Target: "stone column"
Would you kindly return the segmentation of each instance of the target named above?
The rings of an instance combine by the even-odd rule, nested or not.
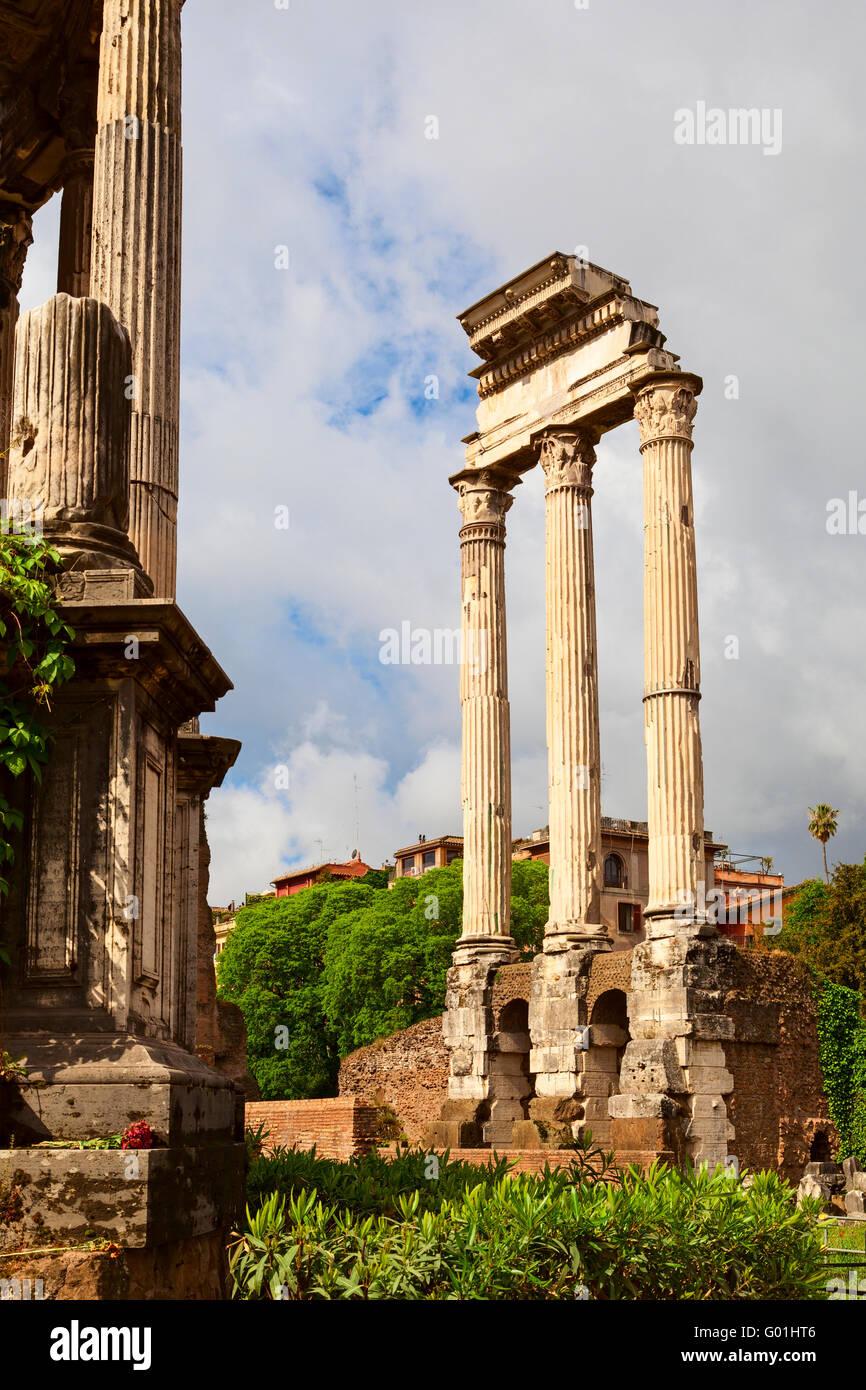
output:
[[[64,162],[58,259],[58,291],[74,297],[89,297],[90,289],[94,161],[94,148],[84,148],[70,153]]]
[[[508,699],[504,570],[505,516],[513,501],[509,489],[515,482],[496,470],[482,470],[474,474],[461,474],[456,482],[464,524],[460,531],[462,570],[462,631],[461,700],[463,717],[462,799],[464,816],[464,895],[462,932],[456,956],[511,955],[515,946],[510,935],[511,833],[510,720]]]
[[[458,1147],[489,1143],[497,1129],[499,1108],[513,1099],[512,1079],[491,1075],[491,1059],[494,1049],[493,984],[498,967],[514,960],[518,954],[510,932],[511,840],[510,717],[508,700],[504,572],[505,516],[513,501],[509,491],[518,480],[497,469],[466,470],[451,480],[457,490],[464,523],[460,531],[462,572],[462,635],[461,698],[463,717],[462,797],[464,818],[463,921],[447,982],[443,1037],[450,1054],[448,1098],[427,1139],[438,1147]]]
[[[130,363],[129,337],[106,305],[94,300],[59,294],[21,317],[17,330],[13,419],[14,444],[9,453],[9,488],[26,517],[40,523],[71,569],[110,569],[138,564],[127,534],[129,511],[128,451],[129,405],[123,387]]]
[[[99,71],[91,287],[91,295],[106,302],[129,331],[132,343],[131,536],[158,597],[175,597],[179,368],[181,215],[181,77],[180,0],[105,0]]]
[[[67,150],[61,172],[63,186],[60,221],[57,290],[75,297],[88,297],[90,293],[94,166],[94,147],[96,128],[97,73],[95,64],[88,62],[74,80],[65,84],[62,95],[60,123]]]
[[[8,454],[12,437],[11,429],[15,347],[15,333],[19,310],[18,296],[20,289],[27,250],[33,239],[31,216],[25,209],[17,205],[2,203],[0,207],[0,498],[7,498]]]
[[[546,481],[546,590],[547,658],[546,673],[550,856],[550,916],[545,931],[545,951],[560,951],[588,940],[607,938],[601,919],[601,817],[597,653],[593,547],[591,519],[592,470],[595,459],[592,437],[584,430],[556,429],[545,432],[539,454]]]
[[[645,913],[648,936],[668,936],[679,927],[697,929],[703,934],[706,914],[703,893],[705,870],[702,755],[699,718],[700,672],[696,562],[691,469],[692,425],[702,384],[700,378],[680,372],[652,372],[635,382],[635,413],[639,426],[644,468],[645,528],[644,625],[645,635],[645,734],[648,776],[649,900]]]
[[[629,1021],[631,1035],[620,1071],[620,1093],[610,1098],[611,1138],[620,1155],[636,1159],[658,1153],[670,1161],[722,1163],[734,1131],[728,1120],[725,1098],[734,1086],[722,1045],[734,1036],[733,1020],[724,1012],[723,977],[727,956],[735,950],[707,920],[703,891],[704,857],[702,758],[698,710],[700,679],[694,516],[691,475],[692,426],[701,379],[681,372],[649,371],[632,384],[644,463],[645,511],[645,731],[648,769],[649,893],[646,940],[633,950]]]

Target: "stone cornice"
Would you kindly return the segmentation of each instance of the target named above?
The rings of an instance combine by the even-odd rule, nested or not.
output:
[[[178,737],[178,791],[190,792],[205,796],[214,788],[220,786],[228,770],[234,765],[242,745],[238,740],[192,733],[181,732]]]
[[[73,601],[65,600],[59,606],[60,613],[76,634],[69,651],[76,664],[76,675],[83,679],[94,678],[120,680],[132,677],[141,684],[170,717],[176,727],[200,713],[214,710],[217,701],[234,686],[177,605],[160,599],[141,599],[128,602]],[[129,656],[131,638],[136,638],[138,657]]]

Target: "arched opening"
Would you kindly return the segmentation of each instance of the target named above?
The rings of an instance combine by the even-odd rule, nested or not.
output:
[[[604,884],[605,888],[621,889],[626,887],[626,877],[624,861],[618,853],[610,853],[605,857],[603,869]]]
[[[585,1121],[592,1133],[592,1146],[606,1148],[610,1145],[609,1097],[619,1093],[619,1078],[624,1052],[630,1037],[628,1022],[628,1005],[626,992],[618,989],[605,990],[596,1000],[590,1014],[590,1046],[586,1061],[586,1071],[595,1073],[598,1078],[584,1104]]]
[[[832,1161],[832,1152],[827,1134],[823,1131],[819,1129],[815,1134],[812,1140],[809,1157],[810,1162],[827,1162]]]
[[[513,1124],[528,1118],[528,1104],[534,1093],[533,1079],[529,1072],[530,1035],[528,1018],[529,1008],[527,999],[515,998],[504,1004],[499,1011],[489,1061],[488,1086],[489,1116],[483,1124],[482,1132],[486,1143],[503,1148],[511,1145]]]

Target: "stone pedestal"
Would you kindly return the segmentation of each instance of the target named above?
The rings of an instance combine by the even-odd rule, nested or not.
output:
[[[620,1093],[610,1099],[611,1141],[617,1151],[649,1152],[655,1149],[671,1162],[707,1162],[712,1167],[724,1162],[734,1131],[728,1120],[725,1098],[733,1089],[733,1079],[725,1064],[724,1043],[734,1038],[734,1023],[727,1013],[721,981],[730,974],[729,957],[737,948],[722,939],[704,940],[681,933],[664,938],[649,940],[636,947],[632,957],[632,991],[629,996],[629,1025],[632,1037],[624,1054],[619,1083]]]

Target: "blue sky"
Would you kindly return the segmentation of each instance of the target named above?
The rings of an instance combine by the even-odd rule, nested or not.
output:
[[[461,438],[474,428],[473,357],[455,315],[550,250],[587,246],[590,259],[628,277],[637,295],[657,303],[669,345],[706,382],[696,422],[694,463],[702,632],[707,825],[736,850],[772,854],[791,880],[819,870],[820,850],[806,835],[806,806],[825,799],[841,809],[836,855],[859,859],[866,849],[863,719],[866,535],[828,536],[826,502],[866,486],[862,444],[862,120],[856,104],[864,18],[854,3],[643,4],[641,0],[520,0],[420,4],[247,0],[189,0],[185,7],[183,362],[179,601],[236,685],[204,728],[244,740],[238,765],[209,803],[213,902],[261,889],[287,864],[351,852],[357,799],[362,855],[377,863],[417,835],[459,831],[459,712],[456,668],[382,666],[378,657],[382,629],[458,625],[458,510],[446,478],[461,466]],[[633,425],[605,438],[596,470],[595,513],[605,811],[643,819],[641,467]],[[528,477],[509,516],[508,577],[515,834],[545,823],[543,500],[539,478]],[[681,147],[673,140],[674,112],[702,100],[713,106],[782,109],[782,150],[772,158],[756,147]],[[57,215],[52,204],[40,213],[24,286],[27,304],[52,293]],[[725,399],[728,375],[739,377],[739,399]],[[723,655],[730,634],[739,637],[739,660]],[[278,507],[289,507],[288,530],[273,525]],[[430,114],[439,120],[439,139],[426,139]]]

